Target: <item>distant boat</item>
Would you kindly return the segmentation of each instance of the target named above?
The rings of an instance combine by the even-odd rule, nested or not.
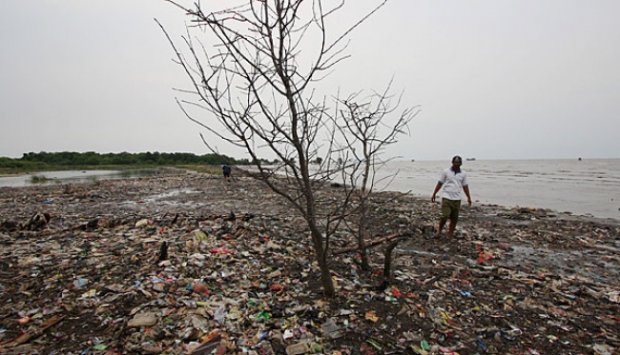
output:
[[[474,161],[477,159],[473,157],[471,158],[466,158],[467,161]]]
[[[411,162],[414,162],[415,160],[416,159],[411,159]]]

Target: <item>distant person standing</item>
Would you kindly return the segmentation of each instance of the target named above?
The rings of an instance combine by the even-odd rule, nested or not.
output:
[[[225,180],[230,181],[231,175],[231,167],[227,165],[223,165],[223,175],[225,179]]]
[[[461,191],[462,189],[465,193],[469,207],[472,203],[466,173],[460,168],[462,164],[462,159],[459,155],[452,157],[452,166],[442,172],[432,195],[431,201],[435,203],[436,199],[436,195],[443,186],[441,209],[441,215],[435,237],[439,237],[446,222],[450,220],[448,232],[448,237],[453,237],[459,215],[462,196]]]

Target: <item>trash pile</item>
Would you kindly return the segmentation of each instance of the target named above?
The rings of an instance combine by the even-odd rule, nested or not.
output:
[[[567,219],[545,210],[477,206],[465,210],[454,240],[418,234],[398,244],[393,257],[393,276],[389,283],[382,283],[383,245],[371,249],[372,272],[363,272],[358,266],[355,252],[332,257],[332,269],[338,295],[331,299],[322,296],[318,267],[302,220],[283,201],[255,180],[241,177],[232,182],[202,174],[172,173],[163,176],[103,181],[93,183],[0,189],[0,353],[36,353],[115,354],[119,353],[230,354],[402,354],[549,354],[614,354],[620,350],[620,222],[572,217]],[[437,212],[430,203],[405,194],[384,192],[374,195],[373,235],[380,237],[414,226],[433,225]],[[347,245],[348,240],[334,240],[335,245]]]

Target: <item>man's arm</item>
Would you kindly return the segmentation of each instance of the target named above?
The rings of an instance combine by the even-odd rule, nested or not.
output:
[[[470,206],[472,205],[472,201],[470,195],[470,193],[468,185],[466,185],[462,187],[467,197],[467,201],[469,206]]]
[[[442,185],[443,185],[442,182],[438,181],[435,187],[434,191],[432,195],[431,201],[434,203],[436,200],[436,196],[437,192],[441,189]]]

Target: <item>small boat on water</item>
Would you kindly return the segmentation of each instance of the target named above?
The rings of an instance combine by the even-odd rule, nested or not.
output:
[[[466,161],[474,161],[477,159],[473,157],[471,158],[466,158]]]

